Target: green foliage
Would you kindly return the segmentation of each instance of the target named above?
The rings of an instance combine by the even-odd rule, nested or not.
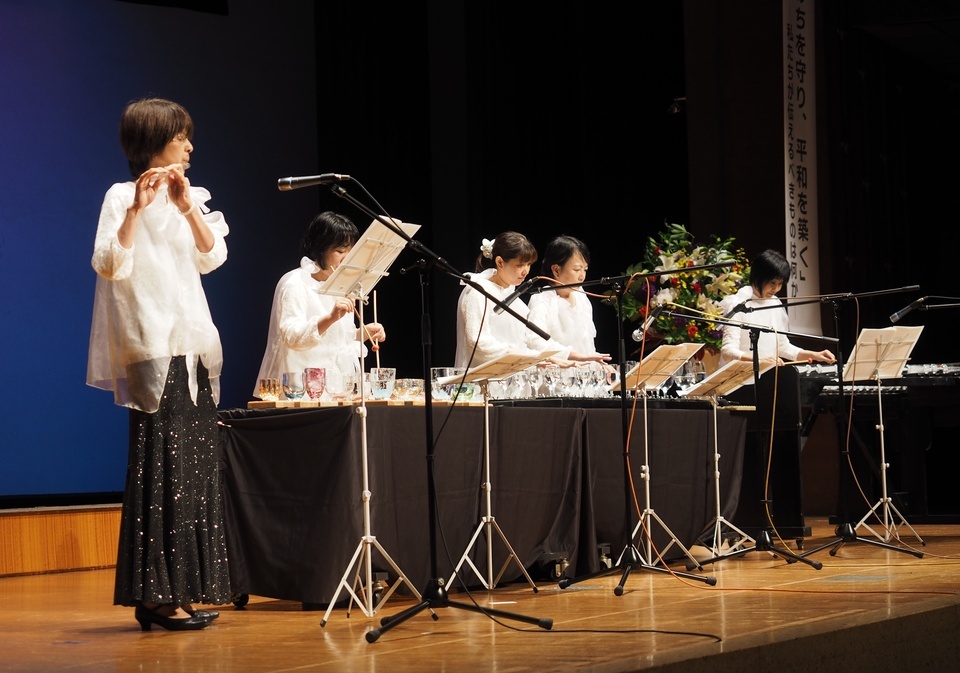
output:
[[[624,319],[634,322],[642,320],[656,305],[663,305],[667,312],[659,316],[651,327],[652,336],[667,344],[691,342],[702,343],[719,350],[722,339],[721,328],[709,319],[721,317],[719,302],[749,282],[749,268],[745,253],[742,249],[734,249],[734,238],[722,239],[712,234],[707,244],[698,244],[691,233],[681,224],[665,223],[665,227],[658,235],[647,240],[642,261],[628,268],[625,273],[632,278],[622,298]],[[685,312],[704,317],[695,319],[666,314],[688,308]],[[689,268],[721,264],[733,261],[732,266],[684,271]]]

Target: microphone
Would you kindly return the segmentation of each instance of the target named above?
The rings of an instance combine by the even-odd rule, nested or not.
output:
[[[503,306],[507,306],[508,306],[520,296],[528,291],[531,287],[537,283],[537,278],[533,278],[523,283],[516,288],[515,291],[502,301],[502,306],[496,306],[493,311],[497,314],[501,314],[504,310]]]
[[[634,341],[639,342],[643,340],[643,335],[649,328],[664,310],[664,305],[656,305],[650,312],[641,327],[640,327],[633,332],[631,336]]]
[[[282,178],[277,181],[279,191],[287,191],[304,187],[329,184],[337,182],[346,181],[351,179],[350,175],[331,173],[326,173],[320,175]]]
[[[748,299],[747,301],[742,302],[734,307],[729,311],[723,315],[723,318],[728,319],[732,317],[738,313],[747,311],[751,310],[746,306]]]
[[[915,300],[902,309],[892,314],[889,318],[891,323],[896,323],[903,317],[924,303],[926,297]]]

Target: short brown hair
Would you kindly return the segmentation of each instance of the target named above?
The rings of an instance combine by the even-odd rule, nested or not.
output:
[[[192,138],[194,127],[189,113],[180,105],[174,102],[159,98],[146,98],[130,102],[122,113],[119,130],[121,146],[127,158],[131,175],[136,178],[145,171],[153,159],[162,153],[167,144],[181,132]]]

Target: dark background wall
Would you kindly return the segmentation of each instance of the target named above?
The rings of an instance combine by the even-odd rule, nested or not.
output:
[[[189,10],[158,3],[0,0],[0,87],[7,92],[0,116],[4,182],[0,192],[0,299],[4,324],[0,340],[8,382],[1,390],[0,503],[46,502],[62,495],[112,493],[121,489],[126,450],[126,415],[107,395],[83,385],[94,276],[88,264],[100,201],[110,183],[128,178],[115,135],[120,108],[129,99],[152,92],[182,101],[195,116],[197,152],[190,179],[209,188],[231,226],[228,263],[203,281],[225,346],[222,407],[245,406],[261,359],[273,287],[281,274],[296,264],[299,235],[316,210],[338,209],[365,227],[367,218],[323,186],[279,193],[276,178],[325,172],[349,173],[348,193],[365,201],[364,187],[394,217],[424,225],[417,238],[461,271],[472,270],[481,239],[511,228],[526,233],[540,249],[555,233],[577,234],[591,246],[591,277],[616,276],[641,258],[644,241],[667,221],[685,223],[697,236],[735,236],[750,254],[783,245],[780,4],[761,0],[653,0],[629,9],[578,2],[524,3],[425,0],[372,7],[366,3],[224,0]],[[902,4],[819,2],[822,291],[865,292],[918,283],[922,292],[861,300],[858,326],[852,308],[843,307],[841,334],[851,345],[858,328],[888,326],[888,315],[920,294],[952,295],[951,253],[957,241],[953,210],[957,141],[952,118],[958,98],[955,74],[892,43],[889,15]],[[406,376],[420,375],[422,344],[419,275],[394,273],[377,285],[379,318],[389,329],[380,360]],[[443,274],[428,274],[434,365],[453,362],[457,281]],[[928,325],[916,354],[918,361],[949,361],[952,312],[913,313],[903,323]],[[616,353],[617,321],[610,308],[596,306],[600,349]],[[688,99],[678,115],[666,111],[677,96]],[[393,271],[418,261],[404,250]],[[864,13],[886,4],[888,14]]]
[[[298,202],[286,199],[276,190],[276,179],[288,171],[316,168],[316,76],[313,2],[271,2],[270,7],[250,1],[214,3],[189,3],[200,10],[105,0],[1,0],[0,5],[0,175],[0,345],[5,383],[0,387],[0,499],[11,502],[30,502],[20,496],[40,494],[44,503],[61,494],[115,492],[122,489],[126,463],[127,412],[114,405],[110,394],[85,386],[86,359],[95,278],[90,261],[101,201],[110,184],[130,179],[116,133],[121,111],[127,101],[148,94],[181,101],[195,118],[195,150],[189,177],[212,192],[211,206],[225,212],[230,227],[228,263],[203,280],[215,320],[222,333],[227,369],[224,400],[240,398],[240,383],[251,390],[257,367],[243,364],[260,357],[275,271],[261,269],[264,260],[282,259],[296,242],[296,233],[280,225],[305,221],[317,207],[317,194]]]

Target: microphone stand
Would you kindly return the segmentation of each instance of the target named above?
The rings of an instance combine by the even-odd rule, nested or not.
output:
[[[429,309],[429,288],[428,269],[435,268],[471,286],[544,339],[549,340],[549,335],[494,297],[475,281],[459,272],[448,262],[408,235],[389,218],[384,218],[351,196],[339,184],[333,184],[330,189],[335,195],[346,200],[362,212],[381,223],[406,240],[407,246],[424,257],[416,265],[420,269],[422,310],[421,323],[423,350],[426,444],[430,563],[431,576],[421,594],[422,598],[417,605],[380,620],[381,628],[370,630],[364,635],[368,643],[376,642],[382,634],[425,610],[430,610],[433,620],[440,619],[433,609],[449,607],[481,613],[485,615],[516,620],[546,629],[552,629],[553,620],[548,618],[536,618],[491,608],[484,608],[474,603],[463,603],[449,600],[443,579],[438,572],[436,532],[437,527],[432,396],[430,383],[431,351],[432,342]]]
[[[960,298],[956,297],[938,296],[925,296],[916,300],[906,307],[890,316],[891,323],[896,323],[907,313],[914,310],[926,311],[947,308],[955,308],[960,307]],[[927,301],[931,299],[946,300],[955,303],[928,304]]]
[[[604,277],[595,281],[562,285],[549,285],[537,288],[536,292],[557,290],[570,287],[579,287],[599,285],[609,286],[612,290],[616,301],[618,334],[618,349],[620,380],[619,390],[621,418],[621,428],[624,462],[623,474],[624,478],[625,528],[623,536],[626,542],[616,564],[608,568],[576,578],[563,578],[558,584],[559,588],[564,589],[575,583],[619,572],[623,573],[620,581],[613,591],[616,596],[622,595],[627,579],[635,567],[647,570],[662,572],[704,582],[713,587],[717,581],[715,577],[707,577],[674,571],[646,563],[639,551],[633,543],[633,534],[631,496],[633,491],[630,479],[630,451],[628,442],[630,423],[626,395],[626,381],[627,373],[625,368],[626,352],[623,324],[623,305],[622,298],[626,291],[626,282],[633,278],[644,278],[669,274],[668,272],[658,271],[628,276]],[[722,263],[683,268],[674,273],[733,266],[733,261]]]
[[[803,553],[803,557],[811,555],[829,547],[831,556],[835,556],[839,548],[845,544],[859,542],[891,550],[912,554],[918,558],[922,558],[922,553],[860,536],[850,519],[849,507],[846,496],[849,485],[848,467],[852,470],[846,436],[846,417],[842,414],[844,393],[843,376],[843,356],[839,338],[836,352],[838,389],[836,418],[840,454],[839,473],[839,488],[840,522],[836,528],[834,539]],[[857,298],[919,290],[919,286],[913,286],[855,294],[849,293],[822,297],[819,301],[831,304],[836,332],[839,336],[839,318],[840,302]]]
[[[754,400],[755,414],[759,408],[760,359],[758,346],[760,333],[765,332],[792,337],[809,338],[837,342],[837,338],[784,331],[779,331],[769,327],[720,319],[710,319],[710,322],[721,325],[748,329],[750,333],[751,348],[753,355],[754,389]],[[800,561],[806,563],[818,571],[823,567],[821,563],[807,559],[784,548],[775,547],[772,540],[772,534],[769,527],[763,527],[757,535],[754,546],[723,554],[700,562],[704,565],[726,558],[741,556],[754,551],[765,551],[783,557],[789,563]],[[688,313],[667,311],[666,314],[683,318],[703,318]],[[765,307],[750,308],[746,307],[742,311],[749,312],[774,308],[782,308],[781,303]],[[758,422],[758,436],[761,427]],[[764,495],[764,505],[766,505],[766,495]],[[766,441],[763,446],[769,446]],[[767,452],[764,448],[762,455]]]

